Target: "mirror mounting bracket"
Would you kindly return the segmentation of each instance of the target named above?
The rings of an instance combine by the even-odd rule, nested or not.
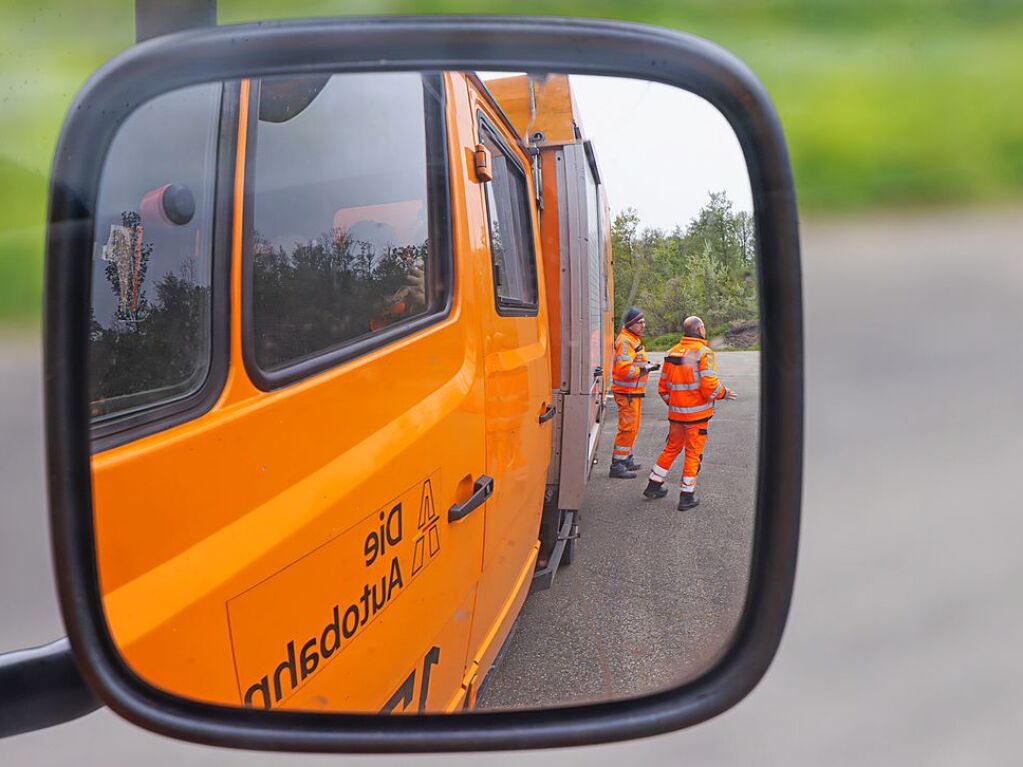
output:
[[[67,636],[46,645],[0,654],[0,738],[7,737],[60,724],[86,715],[102,706],[82,677],[75,662]]]

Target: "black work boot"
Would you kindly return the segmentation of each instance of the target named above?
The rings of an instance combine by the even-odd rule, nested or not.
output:
[[[630,455],[624,462],[627,469],[631,471],[637,471],[642,468],[642,464],[638,463],[634,460],[634,456],[630,454]]]
[[[632,479],[638,475],[634,472],[629,470],[625,463],[621,461],[612,461],[610,468],[609,475],[612,478],[617,478]]]
[[[665,483],[652,480],[648,480],[648,484],[646,488],[643,492],[644,496],[651,499],[656,499],[665,497],[668,493],[668,489],[664,486]]]
[[[698,497],[693,493],[681,492],[678,508],[679,511],[685,511],[694,508],[699,505],[700,502]]]

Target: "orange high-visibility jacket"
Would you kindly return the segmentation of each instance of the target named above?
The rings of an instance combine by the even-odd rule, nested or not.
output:
[[[665,359],[658,388],[660,395],[668,406],[670,421],[689,423],[709,420],[713,415],[716,400],[723,399],[727,391],[717,376],[714,353],[702,338],[683,337],[669,352]]]
[[[640,338],[627,329],[623,329],[616,340],[615,347],[615,357],[612,372],[611,392],[641,396],[645,394],[645,387],[649,374],[642,369],[638,364],[647,362],[646,352]]]

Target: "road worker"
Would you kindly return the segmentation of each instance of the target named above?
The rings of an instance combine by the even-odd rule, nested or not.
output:
[[[714,414],[716,400],[736,399],[736,393],[725,386],[718,378],[714,353],[707,344],[705,325],[699,317],[689,316],[683,323],[683,337],[666,355],[658,389],[669,410],[669,433],[665,447],[652,468],[644,495],[649,498],[663,498],[668,492],[665,483],[672,466],[679,453],[685,451],[678,509],[683,511],[696,507],[700,502],[695,493],[697,479],[707,438],[709,422]]]
[[[639,308],[631,307],[623,314],[623,328],[615,343],[611,388],[618,411],[618,429],[614,443],[609,477],[631,479],[637,476],[636,471],[642,466],[635,462],[632,450],[640,426],[642,402],[649,373],[660,366],[649,362],[641,339],[646,329],[646,321]]]

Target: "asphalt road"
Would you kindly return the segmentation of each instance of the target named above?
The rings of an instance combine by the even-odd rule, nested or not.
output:
[[[487,755],[489,767],[523,764],[591,767],[596,764],[695,765],[1011,765],[1023,754],[1023,599],[1023,516],[1019,476],[1023,458],[1023,357],[1019,333],[1023,312],[1023,207],[989,211],[942,212],[869,221],[819,222],[803,228],[807,363],[807,435],[801,552],[792,614],[778,656],[761,685],[732,711],[690,730],[635,742],[548,752],[521,752]],[[4,488],[0,527],[0,649],[43,643],[60,634],[45,533],[38,357],[34,341],[6,340],[0,358],[0,487]],[[120,764],[173,765],[476,765],[479,755],[349,757],[254,754],[182,744],[144,732],[101,710],[76,722],[0,742],[0,765]]]
[[[669,478],[669,497],[652,501],[641,496],[653,462],[663,448],[668,429],[667,410],[657,395],[658,373],[649,378],[635,454],[644,467],[633,480],[609,479],[608,470],[618,416],[612,399],[604,420],[599,457],[586,490],[575,562],[559,571],[551,588],[528,597],[507,653],[481,697],[480,708],[493,709],[575,704],[633,697],[682,683],[706,670],[727,646],[742,611],[748,579],[754,513],[758,416],[759,352],[720,352],[716,358],[721,380],[743,396],[719,405],[712,420],[698,483],[699,507],[684,513],[677,510],[683,458],[677,459]],[[662,361],[664,354],[651,354],[651,359]]]

